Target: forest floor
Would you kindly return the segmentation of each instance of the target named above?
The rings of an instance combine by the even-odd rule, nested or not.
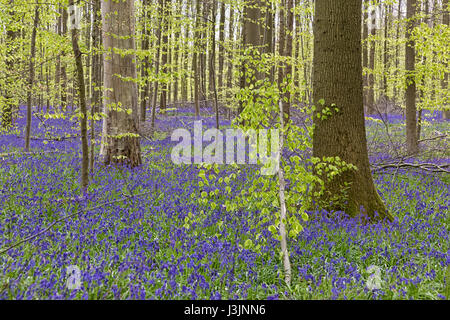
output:
[[[239,170],[229,185],[232,191],[227,195],[224,189],[215,199],[215,208],[199,203],[199,167],[192,165],[175,166],[170,160],[170,151],[174,144],[170,139],[172,129],[193,126],[192,110],[185,109],[158,118],[155,140],[142,139],[144,165],[135,169],[105,167],[96,163],[87,194],[82,196],[79,185],[80,165],[80,147],[77,122],[73,119],[33,119],[31,154],[23,154],[24,117],[22,113],[15,130],[0,135],[0,252],[31,236],[28,240],[0,255],[0,299],[450,299],[450,197],[448,173],[435,173],[418,168],[397,166],[382,169],[383,164],[427,162],[434,169],[450,162],[448,143],[449,123],[429,114],[422,121],[422,139],[420,155],[415,158],[402,157],[404,124],[401,116],[366,117],[368,143],[377,189],[395,218],[395,222],[364,225],[339,213],[310,212],[311,219],[304,223],[304,231],[288,242],[293,270],[292,286],[288,288],[283,281],[278,242],[267,229],[257,230],[258,212],[239,211],[233,214],[224,209],[225,200],[248,188],[252,167]],[[75,266],[81,272],[81,287],[71,290],[67,284],[69,266]],[[257,253],[241,245],[261,233],[261,251]],[[379,289],[368,290],[369,282],[379,277]],[[212,115],[204,119],[204,125],[213,127],[214,121]],[[222,177],[232,172],[233,168],[225,168],[218,174]]]

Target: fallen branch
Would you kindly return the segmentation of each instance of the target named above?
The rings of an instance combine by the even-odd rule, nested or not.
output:
[[[448,135],[444,134],[445,135],[441,135],[430,138],[427,138],[419,140],[418,139],[419,144],[420,142],[429,141],[440,139],[448,137]]]
[[[377,165],[373,165],[372,168],[372,172],[378,172],[386,169],[393,168],[399,169],[400,168],[409,168],[427,171],[429,172],[440,173],[450,173],[450,170],[446,169],[450,167],[450,164],[444,164],[440,165],[429,163],[418,163],[416,164],[403,162],[399,162],[397,163],[390,163]]]
[[[58,150],[53,150],[51,151],[42,151],[24,152],[20,152],[6,153],[0,154],[0,157],[8,157],[16,155],[36,155],[47,154],[62,153],[60,154],[72,153],[70,152]]]
[[[30,140],[39,141],[64,141],[77,138],[81,136],[79,135],[71,135],[71,136],[53,137],[46,138],[36,137],[30,137]],[[19,136],[16,137],[18,138],[25,139],[25,137]]]

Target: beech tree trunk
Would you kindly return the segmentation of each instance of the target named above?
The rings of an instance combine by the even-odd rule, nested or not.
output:
[[[161,46],[162,22],[164,11],[164,0],[159,0],[159,6],[158,13],[159,11],[158,21],[158,25],[156,33],[157,43],[157,49],[155,59],[155,71],[157,76],[159,76],[160,68],[160,58]],[[155,125],[157,100],[159,91],[159,82],[157,79],[154,84],[154,88],[152,105],[151,122],[151,126],[153,132]]]
[[[406,141],[408,154],[414,154],[418,152],[417,123],[416,93],[415,72],[415,43],[412,37],[412,33],[415,24],[413,20],[416,10],[416,0],[407,0],[407,22],[406,35],[407,41],[405,51],[405,69],[407,74],[406,79],[406,89],[405,93],[406,109]]]
[[[138,132],[138,92],[136,83],[125,78],[137,79],[135,60],[135,51],[134,0],[121,0],[115,1],[103,0],[102,5],[103,37],[103,43],[105,51],[104,66],[104,81],[105,91],[104,95],[106,116],[102,142],[103,146],[102,160],[104,164],[124,164],[134,167],[138,166],[142,163],[139,137]],[[117,52],[117,50],[130,50],[130,53]]]
[[[213,0],[212,7],[212,24],[214,27],[212,36],[211,41],[210,64],[209,70],[210,72],[210,79],[211,83],[212,95],[215,113],[216,128],[219,129],[220,126],[219,121],[219,110],[218,99],[216,79],[215,70],[216,43],[215,32],[216,18],[217,4],[217,0]]]
[[[234,15],[234,9],[232,5],[230,5],[229,14],[228,36],[228,40],[230,44],[229,51],[228,50],[227,79],[227,87],[230,91],[231,90],[233,83],[233,46],[234,39],[233,35],[235,30],[234,23],[235,22]],[[231,98],[231,97],[230,93],[227,97],[227,98]]]
[[[369,55],[369,68],[370,72],[368,76],[368,93],[367,106],[369,115],[375,113],[375,81],[374,77],[375,69],[375,59],[376,39],[375,41],[376,33],[376,14],[374,5],[372,5],[371,13],[369,18],[370,22],[370,30],[369,30],[371,37]]]
[[[92,69],[91,92],[91,138],[90,158],[89,167],[92,174],[94,168],[95,146],[96,146],[95,139],[95,127],[94,114],[99,112],[102,98],[100,86],[102,86],[102,54],[95,51],[100,50],[102,34],[101,33],[101,0],[94,0],[93,5],[93,21],[92,44],[94,48],[94,52],[92,56]]]
[[[66,111],[67,107],[67,92],[68,86],[67,81],[68,83],[67,76],[66,64],[63,60],[60,67],[61,77],[60,98],[61,96],[61,109],[62,111]],[[66,37],[68,29],[67,24],[68,16],[67,11],[65,8],[61,8],[60,11],[62,21],[61,22],[61,36]],[[62,58],[64,59],[66,52],[63,50],[61,54]]]
[[[400,63],[400,59],[399,55],[401,44],[397,44],[395,50],[395,69],[394,76],[396,80],[398,76],[399,71],[398,73]],[[402,17],[401,11],[402,5],[402,0],[399,0],[397,10],[397,21],[400,21]],[[400,34],[400,23],[397,23],[396,31],[396,35],[395,38],[399,40]],[[397,94],[398,92],[397,85],[394,85],[394,100],[397,100]]]
[[[75,58],[77,75],[78,89],[78,93],[80,112],[80,125],[82,148],[82,159],[81,182],[82,191],[85,192],[88,186],[89,180],[88,172],[89,168],[89,153],[87,131],[87,115],[86,94],[86,90],[84,74],[82,60],[82,53],[79,47],[78,40],[79,34],[79,30],[75,27],[73,21],[72,26],[71,35],[73,51]],[[69,4],[73,9],[74,0],[69,0]],[[70,13],[70,17],[75,18],[75,12]]]
[[[199,57],[198,53],[199,47],[199,41],[200,34],[199,30],[200,24],[201,4],[200,0],[196,0],[196,5],[195,30],[193,53],[192,62],[193,73],[194,79],[194,92],[195,114],[196,118],[198,119],[200,115],[200,107],[199,103],[200,95],[199,91],[200,89],[200,82],[199,61]]]
[[[337,1],[321,0],[316,0],[315,5],[313,76],[313,99],[317,108],[314,114],[313,155],[318,158],[338,156],[347,163],[355,165],[358,169],[344,171],[330,181],[325,181],[325,191],[320,200],[325,207],[332,210],[344,210],[351,216],[363,216],[373,220],[384,218],[392,219],[375,188],[370,169],[367,148],[363,104],[363,89],[361,43],[361,30],[362,0]],[[339,109],[330,116],[324,120],[318,118],[318,114],[327,106],[334,111],[334,105]],[[319,102],[324,99],[324,106]]]
[[[39,5],[36,5],[35,10],[34,16],[33,29],[31,39],[30,59],[29,64],[29,74],[27,96],[27,114],[26,118],[25,139],[25,151],[29,153],[30,145],[31,121],[32,117],[32,97],[34,81],[35,73],[34,67],[35,63],[36,43],[37,29],[39,22]]]
[[[15,106],[13,95],[10,86],[14,81],[10,75],[7,79],[7,85],[4,96],[5,100],[5,104],[2,111],[2,128],[9,129],[12,125],[12,118],[13,110]],[[17,36],[18,36],[18,32],[13,30],[12,28],[9,28],[6,33],[6,42],[9,43],[7,53],[6,64],[9,70],[13,70],[14,66],[14,60],[13,56],[15,52],[14,51],[14,42]],[[13,7],[9,13],[12,21],[15,16],[14,5],[14,1],[10,0],[10,5]]]
[[[293,30],[293,13],[290,11],[293,7],[293,0],[286,0],[280,8],[279,16],[280,20],[279,41],[279,56],[290,57],[292,56],[292,42],[293,40],[290,34]],[[281,63],[279,67],[278,74],[278,84],[280,91],[285,93],[280,93],[280,98],[282,98],[282,106],[284,117],[284,122],[287,123],[289,119],[290,115],[290,92],[286,90],[284,82],[293,80],[291,78],[287,79],[286,78],[291,76],[292,70],[292,66],[290,62],[285,63]]]
[[[162,39],[161,58],[161,62],[162,72],[165,73],[168,71],[168,56],[169,42],[168,33],[169,19],[170,10],[168,6],[167,0],[162,0],[163,11],[162,20]],[[161,83],[160,111],[162,113],[166,111],[167,105],[167,98],[168,86],[166,82]]]
[[[389,57],[388,34],[390,22],[391,12],[391,5],[387,4],[385,4],[384,32],[383,49],[384,47],[383,60],[383,77],[382,88],[383,94],[386,99],[388,98],[388,90],[387,77],[389,70],[389,65],[390,59]]]
[[[260,4],[259,0],[247,0],[244,8],[243,25],[243,48],[244,50],[248,49],[247,53],[251,57],[250,61],[247,59],[243,59],[241,63],[241,70],[240,87],[244,88],[255,82],[258,77],[258,73],[254,61],[258,60],[257,56],[260,49],[261,40],[259,23],[258,23],[261,13],[259,6]],[[244,110],[243,101],[240,101],[238,112],[239,114]],[[248,78],[250,82],[246,82]]]
[[[443,0],[443,24],[449,26],[449,20],[450,22],[449,15],[450,8],[449,5],[448,0]],[[444,91],[448,90],[449,86],[449,71],[448,64],[446,64],[446,71],[444,75],[444,79],[442,81],[442,88]],[[446,119],[450,119],[450,106],[447,100],[447,104],[444,107],[446,108],[443,113],[443,118]]]
[[[225,31],[224,33],[225,25],[225,3],[221,1],[220,8],[220,12],[219,33],[219,50],[218,57],[219,55],[218,82],[218,88],[221,92],[223,90],[224,68],[224,49]]]
[[[368,105],[368,76],[367,72],[368,64],[368,56],[369,56],[368,52],[369,48],[368,41],[368,25],[369,21],[368,12],[369,9],[367,0],[364,0],[363,3],[363,71],[365,68],[364,76],[363,74],[364,98],[364,105],[367,109]]]
[[[146,55],[141,66],[141,77],[143,78],[143,82],[140,103],[140,121],[145,123],[146,118],[146,114],[147,106],[149,98],[149,92],[150,90],[148,78],[149,59]],[[147,51],[149,50],[149,40],[150,32],[148,24],[149,15],[148,11],[149,9],[149,0],[143,0],[143,28],[142,35],[143,39],[141,45],[142,50]]]

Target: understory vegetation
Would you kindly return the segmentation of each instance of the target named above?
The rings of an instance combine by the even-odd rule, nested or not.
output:
[[[34,137],[31,154],[13,153],[21,147],[21,130],[0,136],[1,145],[0,204],[0,247],[1,251],[31,235],[37,236],[9,250],[0,256],[0,298],[5,299],[447,299],[450,292],[450,259],[449,174],[435,174],[409,168],[390,168],[374,174],[375,184],[388,208],[395,217],[395,221],[364,224],[339,212],[309,211],[309,220],[303,224],[304,230],[295,238],[289,239],[293,276],[289,288],[284,282],[278,242],[264,224],[257,230],[259,213],[245,210],[229,213],[224,208],[225,199],[233,197],[248,187],[255,168],[247,166],[230,182],[231,196],[224,190],[215,198],[216,208],[200,205],[199,166],[173,165],[170,160],[171,141],[168,129],[195,118],[185,109],[157,120],[158,133],[153,141],[142,141],[143,166],[136,168],[96,166],[87,192],[84,196],[79,187],[80,156],[78,138],[57,141],[56,137],[69,137],[77,132],[77,124],[67,119],[33,120]],[[383,119],[389,123],[391,136],[389,141],[382,120],[372,117],[366,121],[373,166],[395,159],[395,155],[386,153],[390,141],[396,142],[396,131],[403,125],[394,119]],[[449,154],[444,141],[432,141],[423,144],[422,148],[441,148],[440,158],[420,159],[438,165],[448,160]],[[81,271],[81,288],[73,291],[67,288],[67,266],[77,265]],[[444,129],[447,123],[434,119],[430,113],[424,126],[424,137]],[[367,284],[376,271],[369,266],[379,266],[381,289],[369,291]],[[245,246],[246,240],[259,233],[263,239],[259,253]],[[214,118],[205,118],[205,124],[213,126]],[[231,169],[228,165],[218,174],[223,176]],[[412,164],[419,159],[411,158],[407,161]]]

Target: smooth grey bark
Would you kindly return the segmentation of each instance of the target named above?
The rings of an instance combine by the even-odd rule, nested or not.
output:
[[[103,0],[102,5],[103,43],[105,51],[104,64],[104,109],[106,116],[102,142],[103,147],[102,162],[106,164],[125,164],[131,167],[139,166],[142,162],[138,129],[139,122],[138,97],[137,83],[126,78],[137,79],[135,49],[134,0],[123,0],[115,1]],[[128,53],[122,53],[125,49]]]
[[[331,1],[325,0],[316,0],[315,6],[313,77],[313,99],[317,109],[314,113],[313,156],[322,159],[326,157],[338,157],[342,160],[357,167],[357,170],[346,170],[330,180],[326,177],[316,172],[325,181],[325,188],[322,197],[316,199],[322,207],[331,210],[344,210],[349,216],[361,216],[369,220],[393,219],[376,190],[371,173],[368,155],[363,106],[363,95],[361,30],[362,0]],[[327,107],[333,111],[332,115],[324,119],[317,116]]]
[[[415,68],[415,43],[412,34],[415,24],[414,19],[416,12],[416,0],[407,0],[407,22],[406,35],[407,41],[405,51],[405,57],[406,83],[405,99],[406,105],[406,142],[408,154],[414,154],[418,152],[417,122],[416,91]]]

